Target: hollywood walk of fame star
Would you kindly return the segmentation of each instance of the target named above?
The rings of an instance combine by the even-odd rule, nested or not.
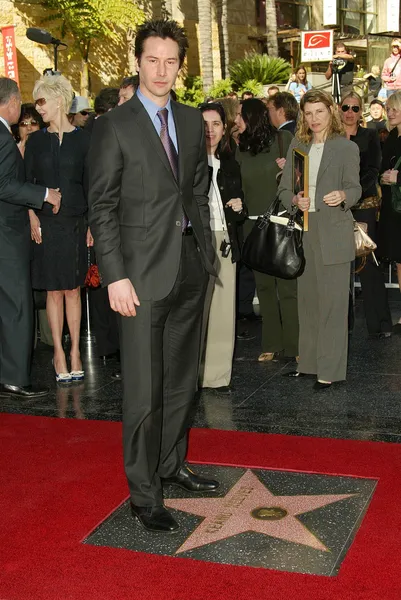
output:
[[[182,499],[171,499],[164,501],[168,507],[201,516],[205,518],[202,522],[187,539],[176,552],[177,554],[249,531],[257,532],[286,541],[305,545],[321,551],[329,551],[323,543],[304,526],[296,516],[354,496],[354,494],[280,496],[274,496],[252,471],[248,469],[244,474],[225,496],[220,498]]]

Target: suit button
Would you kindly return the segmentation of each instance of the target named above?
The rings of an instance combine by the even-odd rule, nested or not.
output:
[[[177,227],[180,226],[181,226],[181,221],[176,221],[176,223],[175,223]]]

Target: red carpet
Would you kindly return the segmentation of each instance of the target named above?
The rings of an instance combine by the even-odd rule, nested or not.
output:
[[[289,599],[338,600],[401,600],[401,445],[208,430],[192,430],[189,460],[196,462],[291,470],[379,478],[379,483],[369,509],[337,577],[330,578],[216,564],[186,559],[165,557],[80,544],[81,540],[128,496],[121,458],[121,427],[119,423],[69,420],[0,414],[1,505],[0,522],[0,600],[236,600]]]

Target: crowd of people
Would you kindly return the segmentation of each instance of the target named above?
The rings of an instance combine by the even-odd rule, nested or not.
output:
[[[401,325],[393,327],[383,272],[374,256],[355,263],[354,220],[367,224],[369,236],[378,243],[377,258],[395,262],[401,288],[401,142],[401,92],[398,87],[400,45],[392,44],[392,56],[384,65],[382,78],[388,92],[384,101],[377,96],[370,102],[370,121],[365,123],[363,100],[352,88],[354,59],[342,42],[337,43],[333,57],[344,64],[330,63],[325,78],[339,77],[341,98],[311,86],[305,66],[297,66],[286,90],[271,85],[265,98],[257,98],[250,92],[207,101],[195,109],[176,102],[173,87],[189,46],[183,29],[172,20],[149,21],[139,27],[135,47],[138,75],[125,78],[118,88],[104,88],[95,99],[93,109],[86,98],[75,96],[70,82],[62,74],[46,73],[34,85],[31,104],[22,105],[16,82],[0,77],[0,272],[0,395],[30,398],[46,394],[48,389],[31,385],[30,372],[33,324],[32,289],[46,292],[45,319],[39,323],[54,349],[53,362],[55,381],[63,385],[85,380],[85,369],[80,355],[81,291],[88,274],[88,250],[100,273],[99,286],[90,291],[91,312],[99,357],[121,356],[121,368],[113,377],[123,381],[123,433],[126,472],[130,490],[132,513],[148,531],[173,532],[180,526],[163,505],[163,485],[178,485],[191,492],[215,490],[219,482],[200,478],[184,465],[188,423],[196,387],[213,390],[216,395],[230,393],[235,338],[247,341],[246,331],[237,330],[238,320],[261,321],[261,346],[256,359],[263,364],[282,357],[293,359],[298,369],[283,374],[291,378],[313,377],[316,392],[346,379],[349,331],[352,327],[353,302],[350,293],[353,269],[359,272],[368,333],[381,339],[390,337]],[[284,213],[308,213],[309,229],[302,235],[306,269],[298,279],[286,280],[249,269],[242,261],[242,248],[257,219],[277,197]],[[293,193],[293,150],[309,155],[309,193]],[[63,342],[66,330],[69,335],[69,357]],[[254,311],[255,288],[259,304],[258,315]]]

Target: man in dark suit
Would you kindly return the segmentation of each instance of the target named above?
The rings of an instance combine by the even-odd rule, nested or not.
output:
[[[53,213],[59,212],[61,194],[56,190],[51,190],[25,182],[25,176],[23,160],[11,133],[10,126],[18,121],[21,108],[21,99],[16,81],[3,77],[0,80],[0,396],[29,398],[48,394],[47,389],[32,386],[30,382],[31,353],[33,338],[33,311],[30,272],[30,246],[31,240],[28,208],[40,209],[45,200],[53,205]]]
[[[120,314],[120,336],[123,382],[123,435],[125,466],[131,497],[131,512],[147,530],[172,533],[179,525],[163,505],[162,484],[176,484],[191,492],[215,490],[219,483],[201,478],[184,466],[187,444],[187,431],[198,376],[202,311],[209,274],[213,274],[214,251],[212,246],[208,200],[208,168],[203,120],[200,112],[171,100],[170,92],[185,57],[188,42],[183,30],[174,20],[149,21],[138,29],[135,46],[140,85],[135,96],[97,121],[93,130],[90,160],[90,225],[94,236],[103,284],[108,286],[111,307]]]
[[[270,119],[273,126],[278,130],[288,130],[293,136],[295,133],[299,108],[298,103],[293,94],[286,92],[278,92],[268,100],[268,107]]]

